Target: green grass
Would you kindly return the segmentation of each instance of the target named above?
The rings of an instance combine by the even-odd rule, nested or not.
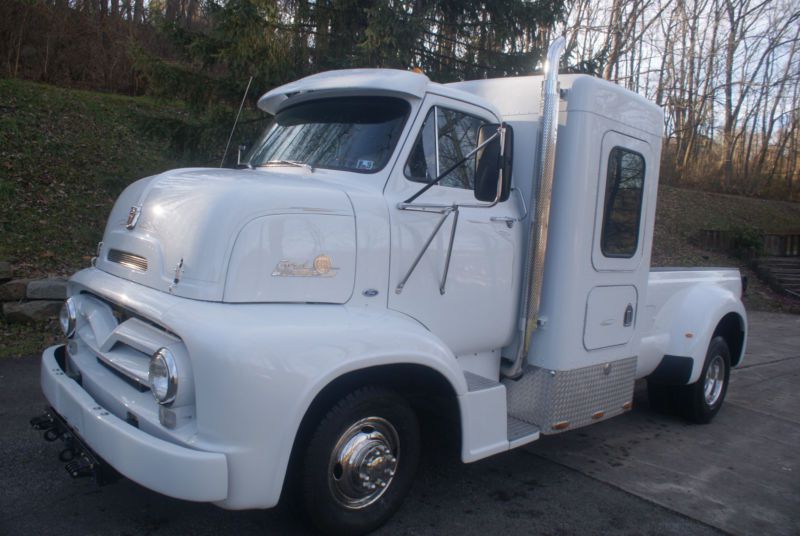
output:
[[[134,180],[169,169],[189,165],[207,165],[212,158],[217,162],[228,133],[233,113],[224,107],[201,115],[191,113],[180,103],[84,91],[70,90],[18,80],[0,79],[0,245],[0,259],[13,262],[15,277],[33,278],[48,275],[67,276],[88,265],[102,236],[107,217],[118,194]],[[21,326],[8,324],[0,319],[0,357],[34,353],[57,338],[59,330],[55,324]]]
[[[656,225],[654,243],[654,264],[690,266],[694,263],[702,263],[704,253],[690,246],[697,232],[702,229],[727,230],[751,228],[770,233],[795,232],[800,234],[800,203],[760,199],[682,189],[662,185],[659,190],[656,217]]]
[[[126,185],[141,177],[183,165],[215,163],[226,139],[233,112],[224,108],[201,115],[189,112],[181,103],[65,89],[16,80],[0,79],[0,260],[12,260],[16,277],[66,276],[89,264],[115,198]],[[756,199],[664,187],[659,191],[653,259],[655,265],[689,266],[722,265],[740,266],[753,280],[747,301],[750,308],[800,313],[798,304],[775,294],[757,280],[742,261],[721,254],[704,251],[691,244],[696,230],[754,227],[767,231],[800,231],[800,204]],[[56,323],[28,326],[9,325],[0,320],[0,357],[34,354],[59,337]],[[249,127],[248,137],[260,126],[252,123]]]
[[[171,119],[186,112],[174,104],[158,104],[148,99],[70,90],[13,80],[0,80],[0,231],[4,237],[0,245],[0,259],[12,259],[18,274],[30,277],[48,274],[66,275],[88,263],[102,234],[106,218],[115,198],[127,184],[138,178],[181,165],[166,137],[148,132],[148,126],[160,118]]]
[[[63,340],[63,336],[57,320],[36,324],[9,324],[4,321],[0,321],[0,359],[6,358],[30,356],[39,354],[44,349]]]

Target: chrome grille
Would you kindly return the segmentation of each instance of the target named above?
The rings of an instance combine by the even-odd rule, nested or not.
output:
[[[104,303],[109,306],[118,324],[120,324],[131,318],[135,318],[171,335],[177,337],[177,335],[167,328],[150,320],[150,319],[140,315],[136,312],[122,306],[97,294],[86,292],[87,295]]]
[[[141,271],[147,271],[148,265],[147,259],[141,256],[115,249],[110,249],[107,254],[107,258],[109,261],[117,263],[129,268]]]
[[[181,346],[180,338],[158,325],[138,316],[135,312],[117,305],[111,301],[90,293],[81,293],[79,310],[84,318],[97,318],[99,322],[90,322],[75,335],[94,355],[100,363],[140,391],[149,390],[148,371],[152,354],[159,348],[172,345]]]

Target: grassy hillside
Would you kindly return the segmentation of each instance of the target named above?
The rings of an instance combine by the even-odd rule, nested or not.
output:
[[[0,243],[0,259],[13,259],[18,275],[35,276],[47,273],[66,274],[86,265],[100,237],[113,200],[124,187],[135,179],[194,161],[209,159],[201,152],[203,147],[218,144],[225,127],[208,129],[208,118],[196,118],[176,103],[155,102],[149,99],[71,90],[14,80],[0,79],[0,229],[4,238]]]
[[[66,276],[88,265],[100,239],[113,201],[125,186],[137,179],[174,167],[217,163],[227,137],[232,117],[231,110],[221,109],[200,115],[191,113],[178,103],[108,94],[71,90],[16,80],[0,79],[0,255],[0,260],[11,260],[16,278],[31,278],[49,275]],[[55,323],[45,326],[9,325],[0,318],[0,356],[32,354],[59,336]]]
[[[87,265],[102,234],[106,219],[116,195],[133,180],[180,165],[214,163],[225,141],[232,116],[229,109],[198,116],[189,112],[180,104],[58,88],[28,82],[0,80],[0,260],[12,260],[17,278],[48,275],[67,275]],[[769,231],[800,231],[800,204],[754,199],[664,187],[659,191],[653,264],[662,266],[743,265],[742,261],[696,248],[691,240],[697,229],[725,229],[750,226]],[[38,349],[50,335],[44,329],[10,326],[0,321],[0,355],[18,355]],[[766,286],[754,281],[747,301],[750,308],[800,312],[800,306],[771,292]]]
[[[717,252],[707,251],[695,245],[694,241],[697,231],[703,229],[727,230],[734,229],[757,229],[767,232],[800,232],[800,203],[758,199],[661,186],[659,189],[652,264],[656,266],[736,266],[748,277],[750,282],[745,301],[748,309],[800,314],[800,305],[798,301],[776,293],[758,279],[746,261]]]
[[[774,233],[789,232],[800,232],[800,203],[775,201],[712,193],[661,186],[659,190],[656,220],[653,263],[660,266],[672,265],[683,266],[700,265],[704,263],[703,256],[708,253],[690,246],[697,231],[701,229],[713,229],[718,230],[752,228]]]

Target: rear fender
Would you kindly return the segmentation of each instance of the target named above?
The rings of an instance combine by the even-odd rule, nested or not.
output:
[[[739,317],[741,328],[746,337],[746,313],[740,298],[732,291],[719,285],[699,284],[682,290],[672,297],[659,314],[656,323],[668,326],[669,339],[664,358],[654,373],[655,377],[668,366],[688,366],[687,358],[692,360],[690,372],[687,384],[695,383],[700,377],[710,342],[721,320],[729,313],[733,313]],[[740,363],[747,343],[745,339],[739,354],[731,356],[734,363]]]

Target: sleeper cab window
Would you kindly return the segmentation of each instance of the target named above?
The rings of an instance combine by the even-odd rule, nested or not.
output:
[[[645,160],[641,154],[619,147],[614,147],[609,154],[606,183],[601,239],[601,250],[604,256],[618,258],[632,258],[637,251],[642,209],[643,192],[645,173]]]
[[[476,147],[479,127],[486,122],[477,117],[460,112],[435,106],[428,113],[405,166],[404,173],[407,178],[415,182],[428,183],[455,164]],[[438,183],[442,186],[460,188],[472,190],[474,186],[475,158],[470,158]]]

